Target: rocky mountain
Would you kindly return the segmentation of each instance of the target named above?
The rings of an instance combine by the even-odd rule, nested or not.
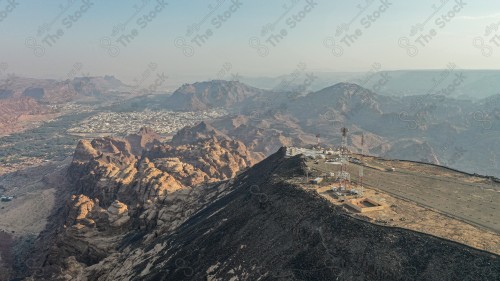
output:
[[[409,133],[394,127],[399,126],[404,127],[405,123],[399,117],[406,108],[406,101],[402,98],[382,96],[353,83],[340,83],[303,96],[286,93],[268,93],[264,95],[256,96],[240,111],[241,115],[229,117],[213,122],[214,127],[233,137],[240,139],[248,146],[267,155],[282,145],[305,145],[317,143],[316,135],[320,135],[320,141],[323,145],[330,146],[339,145],[341,140],[340,129],[343,125],[349,128],[348,144],[352,150],[362,152],[361,137],[363,133],[365,140],[365,152],[383,156],[394,156],[409,160],[416,154],[409,147],[417,147],[423,142],[414,131],[410,131],[410,135],[404,141],[400,139]],[[417,149],[420,158],[412,160],[426,159],[432,163],[439,163],[438,157],[430,144],[426,144],[430,149]],[[423,130],[428,130],[427,124],[416,124]],[[421,112],[417,112],[418,117],[425,114]],[[262,147],[265,142],[269,149]]]
[[[41,114],[49,110],[46,107],[39,104],[32,98],[18,98],[12,99],[0,100],[0,122],[5,123],[16,121],[20,116],[25,115],[34,115]]]
[[[215,138],[224,139],[228,139],[228,137],[220,131],[216,129],[207,122],[203,121],[196,125],[191,127],[185,127],[180,130],[173,136],[172,140],[172,144],[176,144],[195,143],[202,139],[204,140],[209,139]]]
[[[211,138],[194,144],[186,144],[175,147],[165,144],[155,146],[138,157],[129,158],[125,146],[115,140],[97,140],[82,149],[72,165],[72,181],[79,190],[69,200],[64,212],[64,226],[59,228],[48,255],[32,266],[34,278],[56,280],[330,280],[335,276],[339,280],[454,280],[496,280],[500,271],[500,262],[498,256],[433,236],[404,229],[386,227],[348,216],[317,194],[299,187],[286,180],[292,177],[305,175],[305,162],[301,156],[286,158],[284,148],[251,168],[238,172],[252,164],[242,143]],[[120,150],[116,152],[110,150],[113,146]]]
[[[8,134],[19,130],[29,125],[38,119],[43,119],[43,115],[48,114],[52,112],[49,108],[44,105],[39,104],[35,99],[26,97],[21,98],[16,98],[0,99],[0,135]]]
[[[264,119],[263,116],[250,116],[238,115],[230,116],[209,122],[214,126],[224,133],[234,139],[241,140],[251,151],[262,154],[262,159],[271,154],[283,146],[299,145],[308,142],[303,139],[304,134],[298,125],[296,120],[280,113],[268,112]]]
[[[129,144],[131,148],[131,153],[135,155],[140,155],[143,150],[147,150],[151,148],[155,145],[159,145],[160,143],[161,136],[152,129],[148,127],[142,127],[138,133],[128,135],[125,139]]]
[[[76,92],[79,98],[85,100],[90,98],[105,99],[105,100],[114,99],[125,96],[126,98],[130,97],[132,92],[134,91],[132,87],[126,85],[122,82],[113,76],[105,76],[101,77],[76,77],[71,80],[63,82],[67,84],[69,89]]]
[[[385,71],[383,65],[376,63],[365,72],[343,72],[297,71],[289,75],[274,77],[242,77],[241,81],[258,88],[267,89],[272,89],[284,81],[290,81],[290,88],[303,86],[301,76],[305,76],[308,73],[314,75],[315,79],[311,79],[307,85],[307,89],[311,91],[317,91],[335,84],[345,82],[355,83],[383,95],[399,97],[417,95],[425,95],[430,91],[436,92],[445,89],[449,86],[454,84],[454,80],[459,78],[460,83],[455,83],[455,89],[449,93],[449,96],[455,98],[482,99],[499,93],[500,83],[497,78],[500,73],[498,70],[473,70],[461,69],[457,66],[453,64],[449,64],[447,69],[409,70],[405,70]]]
[[[119,80],[112,76],[96,77],[75,77],[62,81],[50,79],[38,79],[21,77],[13,75],[8,77],[0,82],[0,100],[11,98],[31,98],[39,102],[49,104],[55,104],[73,101],[88,101],[122,99],[125,97],[131,97],[133,93],[133,88],[124,84]]]
[[[488,99],[475,102],[436,95],[415,96],[402,98],[382,96],[353,84],[338,84],[307,96],[297,101],[297,107],[289,106],[289,114],[307,122],[302,121],[302,127],[313,124],[312,128],[325,134],[325,140],[332,139],[338,143],[338,138],[331,134],[332,128],[337,131],[342,126],[348,127],[352,134],[363,133],[378,136],[379,141],[367,142],[368,153],[394,158],[420,161],[424,160],[436,164],[440,163],[468,171],[481,171],[486,174],[498,176],[498,166],[492,169],[491,164],[473,160],[474,155],[455,151],[474,146],[478,140],[476,136],[481,135],[480,140],[487,142],[485,153],[499,154],[500,152],[491,146],[491,140],[500,138],[500,122],[497,116],[500,108],[496,102],[498,96],[493,96]],[[349,144],[354,148],[360,149],[354,140],[349,140]],[[384,144],[385,149],[370,150],[371,147],[377,148]],[[325,120],[331,125],[325,127]],[[310,134],[317,133],[309,129]]]
[[[243,104],[231,103],[225,104],[225,108],[236,114],[211,123],[212,127],[231,137],[243,141],[249,148],[266,156],[282,145],[316,144],[317,140],[316,135],[320,135],[320,142],[326,146],[340,145],[340,128],[344,126],[349,129],[348,144],[352,150],[362,152],[361,135],[365,135],[364,150],[368,154],[408,160],[425,161],[436,164],[441,164],[467,171],[496,176],[500,176],[496,159],[500,152],[493,143],[500,138],[500,95],[474,101],[466,99],[456,98],[446,94],[433,93],[407,96],[386,96],[352,83],[339,83],[305,95],[299,93],[266,91],[248,96]],[[472,153],[470,148],[479,142],[482,148]],[[238,82],[223,82],[229,85],[242,85]],[[186,86],[194,91],[195,86]],[[222,92],[226,89],[216,88]],[[225,95],[231,95],[229,90]]]
[[[17,98],[25,97],[34,99],[38,101],[51,102],[49,101],[58,102],[62,102],[70,100],[74,94],[68,91],[68,87],[63,83],[50,79],[41,79],[27,78],[11,75],[0,81],[0,99]]]
[[[195,212],[227,192],[228,180],[234,177],[241,171],[253,165],[255,161],[243,143],[218,136],[213,136],[184,143],[180,141],[175,144],[161,142],[150,129],[141,129],[139,134],[122,139],[108,137],[95,139],[91,141],[83,140],[78,143],[71,165],[68,170],[69,188],[67,203],[57,219],[53,219],[53,224],[41,237],[39,255],[30,267],[40,268],[44,264],[42,273],[51,275],[56,267],[71,270],[82,270],[99,262],[108,256],[119,255],[121,247],[141,237],[148,240],[153,239],[161,234],[169,233]]]
[[[216,138],[220,140],[224,140],[233,139],[242,142],[251,152],[255,159],[260,160],[273,153],[282,146],[300,145],[307,142],[298,135],[287,134],[287,130],[280,130],[275,128],[281,124],[285,129],[292,128],[296,129],[295,133],[301,133],[300,128],[294,123],[295,121],[290,119],[286,116],[276,114],[273,116],[269,116],[264,120],[256,119],[242,115],[231,115],[215,120],[205,121],[191,127],[185,127],[178,132],[172,139],[172,144],[187,143],[197,142],[200,139],[205,139]]]
[[[226,107],[236,107],[241,106],[255,96],[264,94],[266,91],[251,87],[240,82],[234,81],[213,80],[213,81],[202,82],[191,84],[185,84],[175,91],[167,101],[166,107],[176,110],[189,111],[207,110],[211,108]]]
[[[10,75],[6,78],[0,81],[0,135],[6,135],[21,131],[30,128],[34,128],[42,122],[52,120],[62,114],[72,113],[74,112],[63,112],[64,104],[71,102],[82,103],[97,103],[100,105],[108,105],[132,97],[137,94],[133,88],[124,84],[120,81],[112,76],[96,77],[78,77],[61,81],[49,79],[38,79],[19,77],[14,75]]]

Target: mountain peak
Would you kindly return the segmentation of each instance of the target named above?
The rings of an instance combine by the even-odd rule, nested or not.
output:
[[[374,93],[358,84],[350,82],[341,82],[325,88],[317,92],[330,91],[336,91],[334,92],[341,91],[350,91],[357,92],[361,91],[366,92],[364,91],[374,94]]]
[[[197,82],[193,84],[184,84],[172,94],[168,101],[168,105],[175,110],[184,110],[188,111],[205,110],[213,108],[228,107],[242,104],[250,98],[260,94],[265,91],[248,86],[238,81],[213,80],[211,81]]]

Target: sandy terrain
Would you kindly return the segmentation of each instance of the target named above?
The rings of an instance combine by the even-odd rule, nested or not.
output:
[[[29,234],[36,235],[43,230],[55,202],[55,188],[51,188],[43,190],[28,193],[16,198],[10,202],[0,202],[0,231],[5,231],[11,233],[15,236]]]
[[[0,280],[7,280],[11,273],[12,265],[16,258],[15,253],[26,252],[30,251],[31,244],[25,242],[35,238],[46,226],[47,220],[51,214],[56,203],[57,194],[60,190],[61,186],[65,184],[64,178],[64,174],[71,158],[64,161],[58,162],[45,162],[13,172],[7,172],[0,175],[0,184],[2,187],[1,193],[15,197],[11,202],[0,202]]]
[[[59,113],[49,113],[45,114],[35,114],[31,115],[23,114],[21,115],[14,121],[6,123],[0,123],[0,137],[5,136],[11,134],[17,133],[37,127],[44,122],[52,120],[56,118],[62,114]]]

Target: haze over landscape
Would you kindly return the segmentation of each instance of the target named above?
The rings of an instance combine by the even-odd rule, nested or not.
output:
[[[343,1],[310,0],[114,1],[72,0],[42,1],[0,0],[0,216],[0,280],[500,280],[500,269],[500,67],[500,1],[425,0],[420,2],[375,0]]]
[[[278,76],[292,72],[300,61],[306,63],[310,72],[368,72],[372,63],[379,62],[382,66],[380,70],[429,69],[444,69],[450,61],[465,69],[499,69],[495,58],[499,45],[488,41],[494,37],[494,33],[486,34],[487,27],[498,23],[500,4],[496,1],[423,1],[402,3],[394,1],[245,1],[131,1],[32,1],[13,1],[9,10],[9,1],[2,2],[2,17],[0,35],[3,39],[1,60],[9,65],[9,72],[28,77],[66,79],[75,62],[83,63],[82,72],[96,76],[113,75],[127,83],[132,83],[152,62],[175,83],[182,83],[213,79],[226,62],[231,63],[235,72],[248,77]],[[411,39],[409,44],[418,48],[418,55],[414,57],[407,56],[407,48],[402,48],[397,42],[404,37]],[[249,43],[252,38],[260,39],[261,45],[269,51],[266,56],[259,56],[259,49]],[[484,45],[490,46],[493,54],[489,57],[482,56],[482,52],[490,52],[472,41],[477,37],[483,38]],[[279,34],[284,29],[288,35],[278,42],[267,41],[269,36]],[[437,35],[428,41],[417,41],[419,36],[428,35],[433,29]],[[332,54],[333,45],[343,48],[343,54],[339,56]],[[424,25],[418,34],[411,35],[412,27]],[[201,42],[208,29],[214,34]],[[359,30],[358,39],[350,38]],[[335,44],[330,44],[329,38],[334,38]],[[54,36],[58,31],[62,31],[58,38]],[[455,16],[448,16],[450,10]],[[184,45],[175,40],[185,41]]]

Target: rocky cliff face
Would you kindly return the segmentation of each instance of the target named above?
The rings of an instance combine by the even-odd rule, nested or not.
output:
[[[228,180],[236,176],[238,172],[251,166],[255,161],[242,143],[215,135],[186,142],[178,141],[176,145],[161,142],[150,129],[142,129],[138,134],[121,139],[107,137],[95,139],[91,141],[81,140],[77,146],[72,163],[67,173],[72,183],[72,195],[68,198],[64,212],[62,225],[52,242],[50,249],[44,249],[45,255],[40,257],[40,264],[34,266],[46,265],[37,274],[51,274],[52,270],[59,268],[70,268],[77,271],[97,263],[106,257],[120,252],[120,247],[129,244],[129,240],[150,240],[159,235],[170,233],[201,208],[227,192]],[[72,261],[72,265],[65,264]]]

